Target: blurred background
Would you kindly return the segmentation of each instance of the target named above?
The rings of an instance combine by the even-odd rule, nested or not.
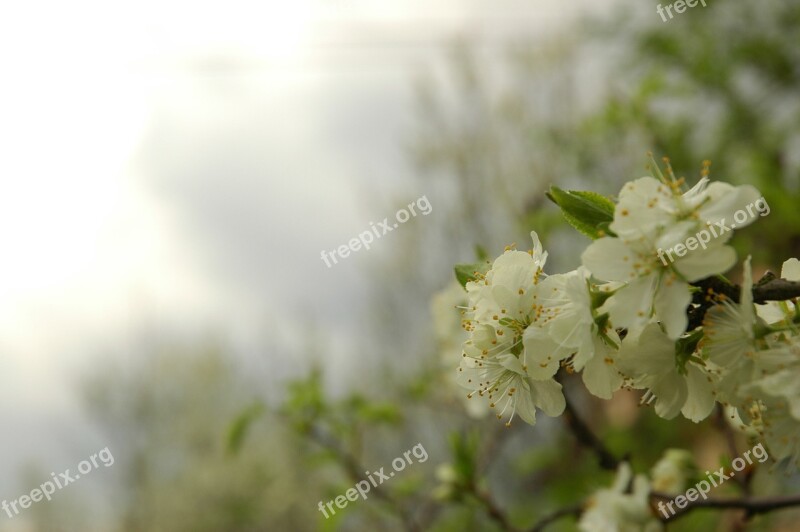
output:
[[[576,503],[611,481],[557,420],[541,416],[536,426],[502,424],[468,401],[451,380],[460,355],[459,301],[452,266],[475,260],[477,245],[496,257],[507,243],[529,248],[529,231],[536,229],[550,253],[549,273],[574,268],[587,241],[569,228],[542,193],[552,184],[615,195],[622,183],[643,175],[647,151],[670,156],[678,173],[696,182],[704,159],[712,159],[711,177],[759,187],[772,211],[735,238],[740,253],[752,253],[759,275],[800,250],[800,2],[779,0],[709,2],[663,23],[652,1],[438,0],[434,1],[298,0],[286,3],[143,2],[124,5],[82,1],[4,4],[0,18],[0,239],[4,252],[0,267],[0,499],[15,499],[107,446],[116,460],[11,519],[0,512],[0,531],[147,530],[501,530],[509,527],[491,516],[493,503],[521,530],[549,512]],[[619,456],[630,452],[636,471],[647,471],[668,447],[685,447],[709,469],[727,447],[725,431],[683,420],[660,421],[627,390],[602,405],[567,383],[567,390],[603,439]],[[383,485],[382,495],[360,500],[326,520],[317,507],[420,442],[430,456]],[[423,195],[433,208],[330,267],[320,258]],[[699,512],[671,530],[730,530],[731,516]],[[748,530],[795,530],[796,512],[757,517]],[[756,478],[761,493],[797,490],[797,478],[789,473]],[[547,530],[575,530],[574,519],[564,519]]]

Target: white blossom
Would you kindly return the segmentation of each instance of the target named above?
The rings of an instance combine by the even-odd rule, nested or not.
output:
[[[589,499],[587,506],[582,514],[578,524],[580,530],[584,532],[657,532],[663,530],[663,524],[654,516],[649,504],[649,497],[650,487],[646,478],[642,475],[637,475],[633,480],[633,489],[631,493],[626,492],[633,476],[629,463],[625,462],[619,466],[613,487],[599,490]]]
[[[648,176],[623,185],[610,227],[617,237],[603,237],[593,242],[582,255],[583,264],[598,278],[610,281],[621,281],[627,283],[608,301],[608,309],[615,324],[626,328],[635,338],[653,318],[659,320],[670,338],[675,340],[684,332],[687,322],[685,311],[691,300],[689,283],[727,271],[737,261],[734,250],[725,244],[733,232],[720,229],[720,234],[703,246],[668,261],[663,258],[663,250],[671,250],[702,230],[716,229],[718,223],[726,226],[736,209],[759,197],[758,191],[750,186],[734,187],[724,183],[710,184],[705,177],[694,187],[683,194],[680,190],[680,181],[664,182]],[[749,218],[741,227],[753,221]]]
[[[436,341],[444,372],[444,377],[453,384],[455,389],[459,389],[456,376],[452,369],[453,361],[457,360],[462,351],[463,335],[461,324],[463,309],[467,302],[467,295],[461,285],[454,278],[451,283],[433,296],[430,307]],[[468,400],[459,394],[468,415],[474,418],[485,417],[489,411],[489,407],[485,402]]]
[[[542,317],[532,326],[526,329],[523,339],[532,376],[544,378],[554,375],[561,361],[571,356],[569,369],[582,372],[583,380],[589,391],[596,396],[607,399],[621,386],[622,378],[615,362],[619,339],[608,320],[600,321],[601,316],[593,307],[591,289],[597,294],[602,294],[612,289],[610,285],[592,286],[589,271],[582,267],[569,273],[548,276],[539,286],[539,298],[543,308]],[[551,348],[553,341],[557,346],[555,350]]]
[[[680,413],[695,422],[705,419],[712,411],[715,403],[714,374],[701,363],[690,358],[681,366],[676,356],[676,343],[668,338],[661,330],[658,324],[649,324],[638,339],[625,339],[620,353],[619,364],[624,374],[630,378],[632,387],[647,390],[642,400],[648,404],[654,401],[656,414],[665,419],[672,419]]]
[[[528,423],[535,424],[535,407],[552,416],[560,415],[565,406],[561,386],[551,378],[538,378],[530,374],[527,359],[528,354],[523,344],[524,330],[542,318],[543,308],[537,303],[539,282],[547,256],[540,243],[536,232],[531,232],[534,248],[527,252],[508,249],[494,261],[490,270],[480,279],[467,283],[466,287],[469,300],[467,313],[470,317],[464,320],[464,327],[471,334],[463,346],[462,362],[459,368],[459,383],[473,391],[467,397],[486,397],[490,407],[498,409],[498,418],[508,415],[508,425],[517,413]],[[552,351],[558,348],[554,341],[544,346]]]
[[[678,494],[684,491],[687,487],[688,481],[695,472],[695,468],[692,455],[689,451],[682,449],[667,449],[660,460],[654,465],[650,472],[652,489],[658,492],[670,494]]]

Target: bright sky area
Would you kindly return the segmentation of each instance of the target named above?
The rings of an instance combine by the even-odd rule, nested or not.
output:
[[[599,10],[603,2],[500,1],[408,1],[350,0],[222,3],[149,1],[126,4],[82,0],[7,4],[0,19],[0,240],[4,254],[0,266],[0,424],[5,435],[0,463],[0,497],[16,497],[8,488],[20,465],[34,459],[60,471],[95,447],[84,438],[75,379],[102,365],[104,356],[124,356],[139,335],[218,333],[240,349],[256,352],[266,337],[277,335],[284,343],[302,342],[302,326],[312,320],[327,332],[343,354],[356,317],[337,311],[343,302],[359,299],[358,260],[327,270],[318,255],[362,231],[376,213],[364,190],[396,190],[410,170],[400,143],[413,126],[412,80],[421,70],[444,62],[443,47],[459,34],[477,35],[484,44],[500,46],[508,35],[535,37],[537,32],[552,32],[590,6]],[[292,374],[292,368],[267,360],[278,374]]]

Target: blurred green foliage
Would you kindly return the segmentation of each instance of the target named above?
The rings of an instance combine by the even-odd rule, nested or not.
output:
[[[305,509],[313,506],[305,497],[314,495],[304,488],[302,459],[285,442],[286,430],[267,413],[263,413],[256,389],[248,388],[226,352],[216,347],[182,348],[170,347],[157,350],[130,367],[119,366],[96,375],[87,385],[87,397],[91,411],[104,431],[118,461],[114,468],[121,480],[118,530],[187,531],[247,531],[263,529],[264,522],[283,529],[311,529],[314,518]],[[259,418],[267,423],[252,423],[245,438],[246,422]],[[251,405],[242,414],[242,405]],[[231,446],[238,450],[231,456]]]
[[[663,25],[652,1],[641,11],[632,0],[606,21],[588,21],[565,37],[542,43],[513,43],[504,63],[483,60],[466,41],[452,50],[449,92],[427,78],[418,84],[419,126],[408,148],[421,182],[430,188],[439,223],[411,224],[395,237],[396,252],[375,272],[370,347],[388,362],[379,384],[334,398],[327,392],[322,367],[289,384],[282,405],[266,405],[218,349],[164,350],[143,361],[135,370],[106,370],[87,388],[97,421],[110,436],[125,473],[120,489],[117,530],[460,530],[499,530],[504,527],[491,513],[499,508],[517,528],[529,527],[541,516],[581,501],[613,479],[557,420],[541,419],[535,428],[517,424],[508,430],[494,419],[468,418],[456,390],[442,374],[437,350],[426,327],[430,320],[421,310],[432,293],[452,277],[452,265],[472,258],[475,244],[486,246],[490,257],[510,241],[521,241],[532,228],[538,231],[557,269],[575,267],[582,238],[571,235],[558,210],[544,199],[550,185],[614,195],[623,182],[642,175],[647,150],[670,156],[675,169],[690,172],[712,158],[712,178],[756,185],[767,199],[772,213],[736,235],[740,253],[753,253],[758,264],[773,268],[800,251],[800,32],[800,2],[779,0],[717,2]],[[688,448],[708,468],[727,452],[725,438],[711,426],[658,419],[650,409],[637,407],[634,393],[621,390],[609,405],[585,396],[573,398],[590,425],[617,456],[630,456],[635,471],[646,472],[668,447]],[[317,510],[317,502],[329,500],[419,441],[431,456],[385,485],[385,495],[354,503],[327,521]],[[670,527],[672,531],[728,530],[735,525],[730,513],[698,512]],[[796,511],[758,517],[747,530],[791,530]],[[778,492],[795,479],[774,476],[755,481],[761,492]],[[547,530],[575,530],[574,519],[565,517]],[[44,531],[53,523],[51,516],[38,522]]]

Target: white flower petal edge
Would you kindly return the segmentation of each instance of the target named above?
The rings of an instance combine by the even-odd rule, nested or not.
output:
[[[634,532],[657,532],[663,530],[661,523],[654,515],[649,503],[650,484],[644,475],[633,476],[631,468],[626,461],[619,466],[613,486],[596,491],[590,498],[578,524],[579,529],[583,532]],[[633,493],[626,493],[632,479]]]

